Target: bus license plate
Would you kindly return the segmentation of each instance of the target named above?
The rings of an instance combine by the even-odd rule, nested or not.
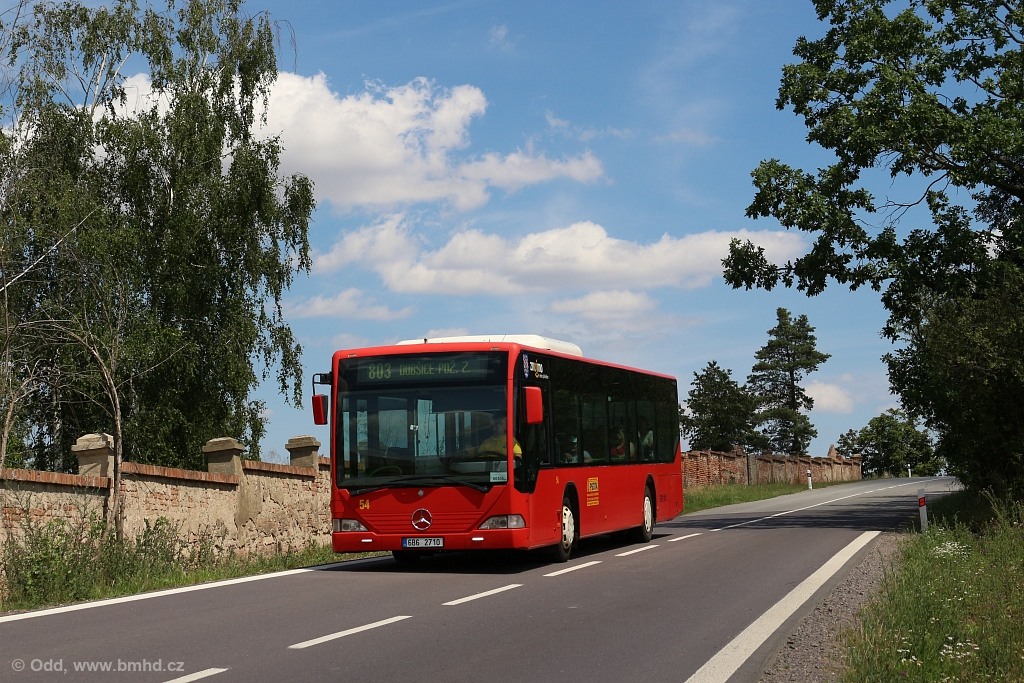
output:
[[[402,541],[403,548],[444,548],[444,540],[440,537],[411,537],[409,538],[403,538]]]

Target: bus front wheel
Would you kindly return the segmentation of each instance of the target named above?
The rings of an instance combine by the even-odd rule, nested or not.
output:
[[[555,547],[555,556],[557,561],[561,562],[565,562],[569,559],[577,537],[576,521],[575,514],[570,498],[566,495],[562,501],[560,517],[561,519],[561,537],[559,542]]]

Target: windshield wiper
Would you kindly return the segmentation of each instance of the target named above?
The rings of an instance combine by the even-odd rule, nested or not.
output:
[[[451,485],[459,485],[469,487],[475,490],[486,493],[491,489],[491,485],[457,479],[444,475],[421,475],[417,476],[399,476],[384,483],[363,485],[356,483],[342,485],[353,493],[363,494],[388,488],[412,487],[427,484],[438,486]]]
[[[446,475],[421,475],[419,476],[406,476],[395,480],[389,485],[393,486],[418,485],[426,483],[430,483],[439,486],[452,484],[466,486],[482,492],[487,492],[491,489],[490,485],[486,485],[459,479],[455,479]]]

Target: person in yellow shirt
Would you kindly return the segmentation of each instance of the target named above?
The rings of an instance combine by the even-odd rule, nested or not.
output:
[[[493,429],[493,434],[487,438],[476,448],[471,450],[472,454],[478,457],[490,455],[492,456],[505,456],[507,453],[507,419],[505,415],[498,415],[494,420],[492,427]],[[513,439],[513,453],[515,458],[519,459],[522,455],[522,449],[518,442]]]

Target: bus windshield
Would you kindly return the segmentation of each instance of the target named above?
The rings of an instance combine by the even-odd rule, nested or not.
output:
[[[503,371],[505,364],[500,354],[453,354],[446,358],[387,357],[344,360],[335,445],[339,461],[336,468],[337,486],[362,489],[390,486],[418,486],[464,484],[478,488],[508,483],[506,448],[481,450],[481,444],[492,443],[506,416],[507,397]]]

